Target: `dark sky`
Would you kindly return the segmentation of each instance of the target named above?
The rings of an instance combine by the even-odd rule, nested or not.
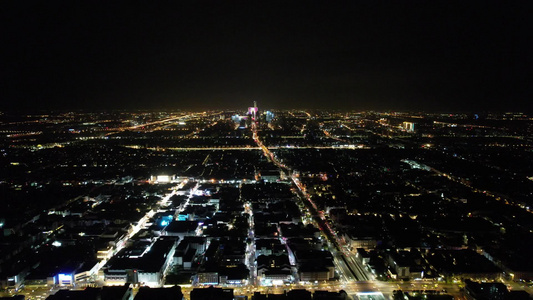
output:
[[[262,1],[93,1],[20,1],[0,2],[0,109],[63,108],[67,109],[164,108],[198,109],[247,107],[255,100],[264,108],[330,108],[396,110],[480,111],[497,110],[531,111],[533,60],[533,1],[527,1]]]

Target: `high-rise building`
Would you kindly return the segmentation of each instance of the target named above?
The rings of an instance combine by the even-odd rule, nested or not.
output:
[[[248,108],[248,115],[250,115],[252,121],[256,121],[256,118],[258,110],[256,101],[254,101],[254,106]]]
[[[265,118],[266,122],[270,123],[270,121],[271,123],[274,117],[274,114],[270,111],[266,111],[265,114]]]

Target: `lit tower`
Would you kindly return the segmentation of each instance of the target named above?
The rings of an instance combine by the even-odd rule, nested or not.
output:
[[[258,109],[257,106],[256,101],[254,101],[254,105],[253,107],[249,107],[248,110],[248,114],[254,122],[256,119],[256,117]]]

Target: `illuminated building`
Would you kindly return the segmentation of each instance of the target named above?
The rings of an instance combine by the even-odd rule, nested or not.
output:
[[[170,175],[160,174],[162,175],[152,176],[151,177],[151,181],[155,183],[168,183],[172,181],[173,180],[175,180],[175,176],[174,175]]]
[[[160,238],[148,247],[140,249],[143,253],[140,255],[131,255],[128,253],[137,253],[134,248],[125,248],[115,257],[111,258],[108,263],[104,266],[104,277],[107,285],[123,285],[127,283],[137,284],[142,283],[147,286],[161,286],[163,282],[163,275],[173,258],[176,247],[176,239],[166,239]],[[140,243],[138,247],[143,246]]]
[[[239,114],[236,114],[232,116],[231,119],[236,123],[240,123],[242,118]]]
[[[270,111],[266,111],[265,114],[265,118],[266,122],[270,123],[270,121],[271,123],[274,117],[274,114]]]
[[[258,108],[256,102],[257,101],[254,101],[254,105],[253,107],[249,107],[248,110],[248,115],[250,115],[252,120],[252,121],[256,121],[257,111],[258,113]]]
[[[411,122],[403,122],[402,125],[402,129],[406,131],[411,133],[415,131],[415,123]]]

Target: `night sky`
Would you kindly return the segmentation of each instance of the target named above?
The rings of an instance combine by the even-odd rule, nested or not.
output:
[[[187,109],[246,108],[255,100],[261,108],[311,108],[452,111],[531,111],[533,95],[533,20],[533,1],[226,1],[69,1],[21,1],[0,2],[0,109]]]

